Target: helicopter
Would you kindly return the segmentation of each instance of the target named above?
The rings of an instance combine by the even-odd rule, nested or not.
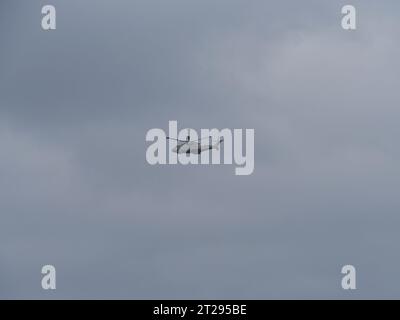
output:
[[[191,140],[190,137],[190,133],[188,129],[188,134],[186,138],[186,140],[181,140],[169,137],[165,138],[169,140],[173,140],[177,141],[177,146],[176,146],[171,150],[177,154],[181,154],[185,153],[188,155],[192,153],[193,154],[199,154],[204,151],[209,150],[216,149],[214,150],[219,150],[219,146],[224,140],[223,136],[215,143],[202,144],[201,141],[203,140],[212,138],[211,136],[202,138],[197,140]]]

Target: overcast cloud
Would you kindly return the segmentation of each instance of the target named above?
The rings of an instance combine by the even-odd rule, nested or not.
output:
[[[399,135],[400,5],[398,1],[350,1],[358,10],[358,30],[350,32],[340,28],[341,8],[347,1],[144,0],[59,0],[43,1],[1,0],[0,11],[0,298],[312,298],[400,298],[399,216],[400,202]],[[168,120],[178,120],[179,128],[255,128],[255,172],[250,176],[234,176],[234,166],[149,166],[145,160],[147,130],[154,128],[168,129]],[[57,31],[45,32],[41,29],[41,6],[51,3],[57,8]],[[52,263],[57,269],[57,291],[46,292],[41,289],[41,266]],[[357,268],[357,291],[347,292],[340,287],[342,265],[351,264]]]

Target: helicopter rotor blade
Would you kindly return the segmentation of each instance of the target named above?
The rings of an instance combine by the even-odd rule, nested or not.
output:
[[[210,135],[209,137],[205,137],[195,140],[192,141],[194,142],[199,141],[207,139],[212,138]]]
[[[173,140],[186,143],[187,141],[174,138],[168,137],[166,137],[166,139],[171,140]]]

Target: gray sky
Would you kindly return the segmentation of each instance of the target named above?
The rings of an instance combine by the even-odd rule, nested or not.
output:
[[[0,298],[360,298],[400,298],[399,217],[400,202],[399,135],[400,18],[398,1],[350,1],[358,10],[358,30],[351,32],[341,29],[341,7],[349,1],[339,1],[147,0],[93,0],[45,1],[1,0],[0,11]],[[252,176],[235,176],[233,166],[150,166],[145,162],[146,132],[152,128],[168,128],[168,120],[178,120],[179,128],[255,128],[255,170]],[[57,31],[45,32],[41,29],[41,6],[51,3],[57,8]],[[52,263],[57,269],[57,291],[45,292],[41,289],[41,266]],[[351,264],[357,268],[357,291],[345,292],[340,287],[342,265]]]

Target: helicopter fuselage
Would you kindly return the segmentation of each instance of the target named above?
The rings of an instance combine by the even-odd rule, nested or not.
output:
[[[199,154],[204,151],[208,150],[213,149],[213,145],[202,145],[201,143],[195,142],[183,142],[185,143],[180,143],[175,147],[171,150],[174,152],[181,154],[185,153],[188,154],[192,153],[193,154]]]

